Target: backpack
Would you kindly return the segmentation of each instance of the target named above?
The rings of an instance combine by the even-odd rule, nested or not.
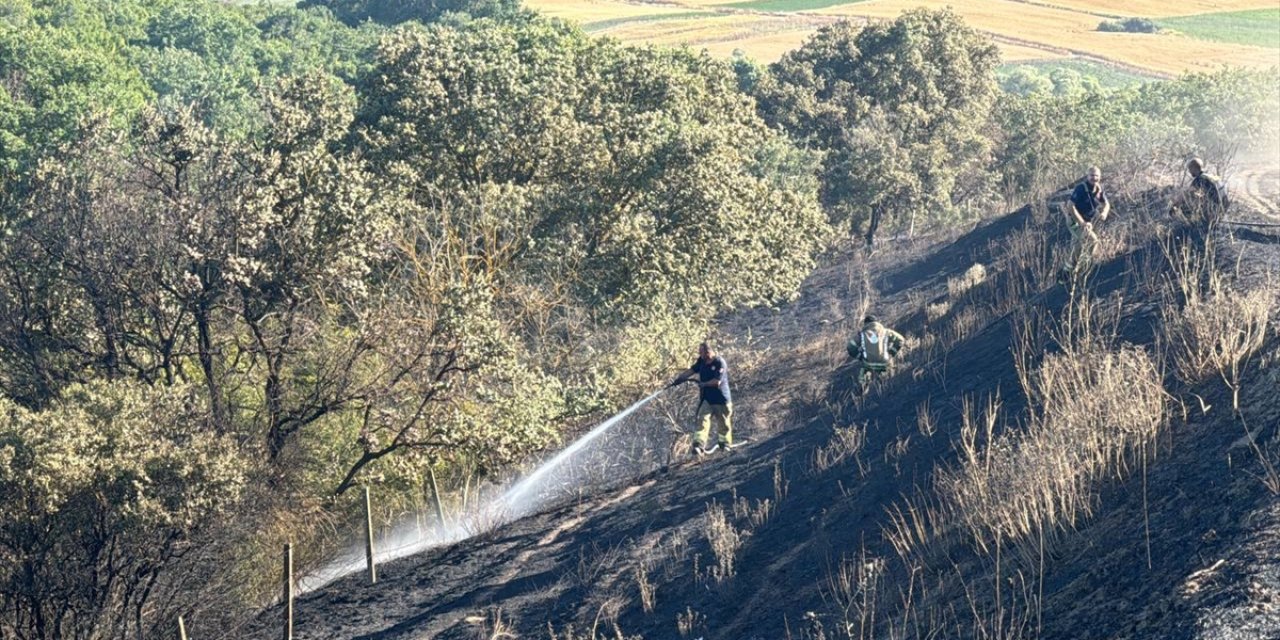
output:
[[[1215,206],[1219,208],[1219,211],[1227,211],[1230,207],[1230,201],[1227,189],[1220,179],[1207,174],[1202,174],[1205,179],[1205,196],[1208,202],[1206,204],[1212,207]]]
[[[888,363],[890,355],[890,347],[887,333],[882,326],[877,323],[862,330],[858,337],[860,349],[864,360],[869,363],[879,364]]]
[[[1213,183],[1216,189],[1220,205],[1222,211],[1227,211],[1230,207],[1230,201],[1228,191],[1225,185],[1220,180],[1214,180]]]

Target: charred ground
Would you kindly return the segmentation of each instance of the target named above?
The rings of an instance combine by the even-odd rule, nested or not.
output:
[[[1048,209],[1027,207],[944,241],[890,244],[869,258],[856,251],[833,252],[788,308],[742,312],[719,322],[734,375],[739,434],[752,440],[727,457],[660,470],[462,542],[382,566],[375,587],[355,574],[298,600],[295,636],[301,638],[679,638],[733,639],[910,637],[1179,638],[1263,638],[1280,636],[1280,509],[1260,458],[1276,459],[1280,357],[1274,323],[1241,380],[1242,426],[1221,379],[1184,385],[1165,367],[1167,418],[1150,457],[1131,456],[1122,470],[1091,493],[1091,511],[1032,545],[1008,545],[1003,557],[977,548],[944,523],[931,523],[939,533],[914,554],[932,559],[929,568],[907,562],[892,542],[893,518],[931,503],[938,470],[959,466],[963,420],[997,398],[1003,418],[995,432],[1019,429],[1030,406],[1020,382],[1016,353],[1028,326],[1044,327],[1037,359],[1060,351],[1061,318],[1079,310],[1068,289],[1052,283],[1051,266],[1065,236]],[[1095,274],[1079,293],[1112,318],[1109,341],[1159,352],[1164,341],[1159,274],[1186,230],[1167,229],[1148,216],[1157,207],[1135,196],[1119,213]],[[868,307],[915,340],[908,360],[864,401],[852,397],[844,341]],[[1216,235],[1215,269],[1228,274],[1237,290],[1276,287],[1280,242],[1267,228],[1223,229]],[[278,637],[279,609],[264,611],[250,637]],[[1275,211],[1273,192],[1251,199],[1252,220],[1263,221]],[[976,263],[984,276],[964,279]]]

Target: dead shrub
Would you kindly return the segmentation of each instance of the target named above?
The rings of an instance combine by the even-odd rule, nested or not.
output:
[[[1192,386],[1216,372],[1232,392],[1234,411],[1239,411],[1240,377],[1247,362],[1263,345],[1274,294],[1270,288],[1259,288],[1245,292],[1234,291],[1226,283],[1222,275],[1195,263],[1209,259],[1195,254],[1189,248],[1183,247],[1171,270],[1173,287],[1182,303],[1168,298],[1162,308],[1162,319],[1171,358],[1177,377]]]
[[[995,434],[997,404],[982,423],[987,436],[986,446],[979,451],[976,425],[962,430],[963,461],[958,467],[938,473],[938,487],[947,515],[965,526],[979,550],[989,551],[990,543],[1018,539],[1061,526],[1073,526],[1079,517],[1090,515],[1096,486],[1105,478],[1125,475],[1133,455],[1148,455],[1166,415],[1160,374],[1149,354],[1132,346],[1113,351],[1088,342],[1083,347],[1046,357],[1038,370],[1025,378],[1030,386],[1025,390],[1035,407],[1025,431]]]

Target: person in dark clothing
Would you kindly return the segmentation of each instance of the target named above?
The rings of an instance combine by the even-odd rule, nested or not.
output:
[[[1067,216],[1072,240],[1072,247],[1059,278],[1059,282],[1064,283],[1090,268],[1098,240],[1095,225],[1105,221],[1110,211],[1110,203],[1102,187],[1100,167],[1089,167],[1085,180],[1076,186],[1071,195],[1062,207]]]
[[[1225,188],[1217,178],[1203,171],[1204,161],[1197,157],[1188,161],[1186,166],[1192,180],[1187,189],[1176,198],[1170,213],[1176,217],[1180,215],[1185,221],[1198,227],[1207,227],[1221,220],[1229,206],[1229,199]]]
[[[713,422],[717,429],[717,445],[708,451],[729,451],[732,445],[732,402],[729,384],[728,368],[724,358],[714,353],[709,343],[704,342],[699,345],[698,358],[689,369],[679,374],[672,383],[672,387],[682,383],[697,375],[700,394],[698,413],[699,428],[694,437],[694,452],[699,455],[708,452],[707,444]]]

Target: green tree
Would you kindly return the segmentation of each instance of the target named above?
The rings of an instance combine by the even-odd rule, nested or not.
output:
[[[951,11],[908,11],[892,23],[874,24],[860,29],[846,22],[826,27],[770,67],[770,80],[759,85],[760,112],[799,141],[828,152],[822,175],[823,203],[834,219],[849,225],[851,234],[861,231],[869,247],[885,219],[911,227],[920,216],[937,217],[951,211],[959,177],[984,166],[989,142],[982,133],[995,92],[994,70],[998,62],[998,50]],[[886,160],[892,176],[878,175],[877,160]]]
[[[717,308],[776,300],[792,293],[826,231],[806,179],[778,180],[778,173],[796,167],[772,163],[771,152],[782,142],[754,116],[751,102],[736,90],[737,79],[729,65],[704,56],[589,41],[582,33],[544,22],[514,24],[478,20],[461,28],[435,26],[423,31],[404,29],[384,39],[377,64],[362,85],[361,138],[383,174],[398,177],[423,205],[478,189],[509,188],[525,203],[487,236],[504,240],[506,249],[486,248],[484,253],[509,256],[523,272],[571,284],[580,298],[625,315],[667,295],[686,308],[702,307],[711,299]],[[470,224],[450,217],[449,224]]]
[[[1007,93],[1024,96],[1052,92],[1054,88],[1053,82],[1042,73],[1034,67],[1027,65],[1019,65],[999,80],[1001,90]]]
[[[147,612],[174,606],[174,598],[191,596],[173,589],[182,578],[173,573],[202,532],[217,526],[243,492],[247,473],[234,441],[200,427],[211,419],[206,403],[188,386],[153,387],[141,384],[101,382],[67,389],[62,398],[43,411],[30,411],[0,396],[0,566],[0,610],[5,611],[5,628],[23,638],[49,639],[70,637],[96,639],[160,635],[159,620]]]
[[[490,17],[497,18],[517,15],[521,12],[518,0],[399,0],[395,2],[386,2],[379,0],[304,0],[298,4],[301,8],[323,7],[331,11],[340,20],[352,26],[370,21],[386,25],[393,25],[408,21],[431,23],[448,14],[464,14],[478,18]]]
[[[0,69],[5,70],[0,85],[0,190],[8,194],[17,190],[42,156],[76,135],[81,120],[91,112],[107,114],[119,125],[140,110],[151,94],[139,72],[119,53],[128,49],[128,42],[139,34],[143,3],[129,0],[118,3],[67,2],[14,2],[0,18]]]

